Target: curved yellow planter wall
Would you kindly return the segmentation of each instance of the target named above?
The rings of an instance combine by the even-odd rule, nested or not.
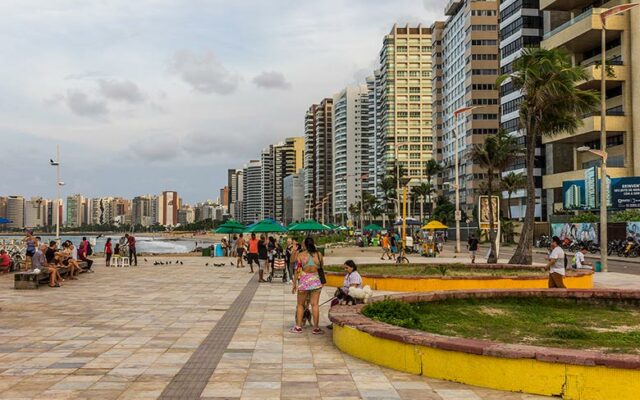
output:
[[[489,289],[535,289],[548,287],[548,281],[546,277],[536,278],[519,278],[500,277],[485,279],[462,278],[458,279],[450,277],[440,278],[427,278],[379,277],[373,277],[363,276],[363,285],[368,285],[374,290],[408,292],[418,292],[448,290]],[[566,287],[573,289],[588,289],[593,288],[593,274],[583,274],[585,275],[567,276],[564,280]],[[330,274],[326,273],[327,286],[341,287],[344,279],[343,275]]]
[[[333,340],[336,346],[343,352],[378,365],[409,373],[502,390],[528,393],[551,396],[561,396],[567,400],[637,400],[640,396],[640,370],[635,370],[545,362],[533,359],[515,359],[478,355],[403,343],[376,337],[351,327],[334,325]]]

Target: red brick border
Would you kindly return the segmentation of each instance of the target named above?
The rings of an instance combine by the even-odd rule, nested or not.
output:
[[[332,323],[342,326],[349,326],[373,336],[404,343],[472,354],[515,359],[534,359],[546,362],[628,369],[640,369],[640,355],[622,354],[611,354],[598,351],[565,349],[557,348],[503,343],[484,340],[470,339],[452,337],[403,328],[376,321],[360,314],[364,305],[350,306],[337,305],[330,309],[329,316]],[[408,294],[398,294],[375,297],[372,302],[393,299],[410,303],[434,301],[448,299],[507,297],[540,297],[573,298],[630,302],[640,305],[640,290],[600,289],[574,289],[570,290],[554,289],[520,289],[518,290],[489,290],[424,292]]]
[[[455,280],[491,280],[500,279],[523,280],[529,280],[540,279],[543,274],[546,280],[546,274],[548,270],[545,266],[537,266],[513,264],[464,264],[466,268],[470,268],[494,270],[518,269],[534,273],[538,272],[540,275],[506,275],[484,276],[452,276],[430,275],[400,275],[374,274],[360,273],[364,277],[378,279],[384,278],[407,279],[415,280],[416,279],[432,279]],[[567,269],[567,276],[582,276],[594,274],[594,271],[585,269],[574,271]],[[334,276],[343,276],[345,273],[337,272],[325,271],[326,274]],[[434,266],[440,264],[425,264],[418,263],[414,264],[407,264],[410,266]],[[448,266],[451,270],[456,268],[455,264],[442,264]],[[379,264],[382,265],[394,265],[392,264]],[[375,264],[366,264],[369,265],[377,265]]]

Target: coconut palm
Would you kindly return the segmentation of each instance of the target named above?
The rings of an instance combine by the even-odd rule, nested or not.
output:
[[[421,184],[412,188],[412,194],[414,194],[421,199],[420,204],[420,221],[422,222],[424,219],[424,209],[423,207],[426,200],[427,196],[431,197],[430,196],[433,191],[432,187],[430,183],[421,183]]]
[[[516,264],[532,264],[532,253],[535,201],[534,167],[536,144],[539,138],[545,135],[553,135],[565,132],[572,133],[581,125],[583,115],[596,110],[599,100],[599,94],[591,90],[584,90],[576,88],[577,83],[586,79],[585,69],[578,66],[574,67],[568,54],[562,49],[547,49],[529,48],[523,50],[522,56],[513,62],[513,73],[497,78],[497,86],[510,78],[515,90],[522,90],[524,94],[520,105],[519,116],[520,129],[525,131],[526,156],[527,196],[524,223],[518,245],[510,262]]]
[[[469,156],[474,163],[485,169],[487,173],[486,190],[490,197],[495,194],[498,188],[495,182],[496,179],[504,169],[518,157],[522,155],[522,149],[516,138],[508,134],[501,129],[497,134],[487,136],[483,144],[475,145],[469,154]],[[497,258],[496,243],[494,237],[494,229],[495,225],[494,216],[493,203],[490,199],[488,203],[489,207],[489,229],[488,236],[491,247],[487,263],[497,263]]]
[[[508,198],[508,218],[512,220],[511,209],[511,200],[512,194],[518,190],[522,189],[526,187],[526,178],[523,174],[510,172],[502,177],[501,183],[503,190],[507,192]]]
[[[385,214],[392,220],[395,214],[394,209],[394,200],[396,200],[396,179],[392,176],[386,176],[380,183],[380,188],[383,194],[383,200],[385,212],[383,215],[383,226],[384,224],[384,218]]]
[[[433,177],[442,172],[444,169],[443,165],[433,159],[427,161],[425,169],[425,174],[427,177],[427,183],[432,187],[428,194],[429,199],[430,211],[430,215],[433,211],[434,205],[432,199],[432,195],[435,190],[435,186],[432,181]]]

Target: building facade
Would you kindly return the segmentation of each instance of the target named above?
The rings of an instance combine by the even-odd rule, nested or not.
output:
[[[380,54],[379,79],[374,74],[373,85],[378,87],[376,108],[377,164],[376,187],[387,176],[397,176],[399,171],[404,171],[401,178],[410,179],[409,185],[416,185],[425,179],[425,163],[432,158],[435,140],[432,123],[432,36],[431,29],[420,25],[399,27],[395,24],[390,33],[385,36]]]
[[[525,47],[537,47],[542,39],[543,18],[539,6],[539,0],[507,0],[500,2],[499,8],[500,26],[500,74],[509,74],[513,72],[513,64],[520,56]],[[500,128],[506,132],[518,138],[521,145],[525,145],[525,132],[520,129],[519,112],[519,107],[523,97],[523,93],[513,87],[511,80],[507,79],[500,86],[500,101],[501,105],[500,122]],[[544,196],[542,189],[542,175],[544,167],[544,152],[540,142],[537,145],[535,165],[536,203],[535,218],[546,218]],[[526,199],[527,194],[525,189],[521,189],[511,194],[510,214],[513,218],[524,218]],[[504,175],[513,172],[526,175],[525,157],[518,159],[504,171]],[[507,198],[507,193],[503,193],[503,198]]]
[[[12,222],[6,224],[7,228],[24,228],[24,212],[25,200],[23,196],[8,196],[7,199],[6,212],[7,218]]]
[[[30,228],[43,227],[47,226],[48,218],[48,205],[49,201],[40,197],[33,197],[29,200],[25,200],[24,217],[24,226]]]
[[[486,180],[486,171],[470,159],[469,154],[473,147],[483,143],[487,134],[497,134],[499,126],[499,93],[495,84],[499,71],[498,22],[498,3],[494,1],[457,1],[451,0],[445,10],[448,20],[433,25],[434,36],[438,38],[438,46],[434,46],[434,57],[438,63],[433,81],[436,88],[434,106],[439,114],[436,117],[436,134],[441,141],[442,151],[442,161],[446,168],[442,174],[443,181],[453,183],[455,175],[455,157],[456,141],[458,142],[460,207],[469,217],[477,204],[478,196],[483,189],[482,185]],[[454,202],[455,185],[451,184],[444,188],[447,196]],[[456,117],[455,112],[465,107],[480,107]]]
[[[260,185],[261,189],[261,207],[259,219],[264,219],[266,218],[275,219],[275,184],[274,180],[275,160],[275,154],[274,145],[270,145],[261,151],[261,181]]]
[[[607,76],[606,97],[607,167],[607,173],[610,178],[630,176],[640,176],[640,118],[638,93],[640,93],[640,10],[636,8],[631,11],[608,17],[606,24],[606,50],[607,66],[611,66],[611,77]],[[601,34],[603,26],[599,15],[605,9],[621,3],[613,1],[608,2],[580,0],[570,2],[555,0],[541,1],[541,8],[544,12],[544,35],[541,44],[542,48],[564,48],[569,52],[574,63],[584,68],[587,73],[587,79],[579,84],[581,88],[600,91],[601,73],[599,66],[601,54]],[[564,181],[584,178],[590,168],[600,164],[598,156],[588,152],[577,152],[578,147],[586,146],[592,149],[600,149],[600,110],[592,114],[584,116],[583,123],[574,134],[562,134],[541,138],[545,147],[546,163],[542,186],[546,193],[547,214],[562,207],[562,186]]]
[[[333,135],[332,146],[333,171],[332,175],[332,207],[334,220],[344,224],[350,218],[349,207],[361,203],[364,181],[368,181],[369,150],[370,127],[368,123],[369,111],[369,94],[367,84],[347,86],[333,97],[332,131]]]
[[[177,192],[173,191],[163,191],[160,197],[161,201],[161,220],[160,224],[164,226],[174,226],[178,224],[178,211],[180,208],[180,202],[179,197]]]
[[[285,212],[284,211],[284,180],[304,167],[304,137],[291,137],[285,139],[285,141],[274,146],[274,173],[273,177],[274,187],[274,215],[276,221],[284,221]]]
[[[304,169],[300,169],[297,173],[289,175],[283,179],[283,193],[284,215],[282,221],[286,226],[294,222],[298,222],[304,220],[304,202]]]
[[[245,167],[243,173],[243,214],[242,221],[247,224],[261,220],[262,206],[262,191],[261,187],[262,181],[262,168],[260,160],[251,160]]]
[[[154,201],[154,197],[150,195],[144,195],[140,196],[136,196],[132,201],[132,207],[131,211],[132,217],[132,223],[135,225],[140,225],[146,227],[150,226],[154,224],[154,220],[152,212],[152,204]]]

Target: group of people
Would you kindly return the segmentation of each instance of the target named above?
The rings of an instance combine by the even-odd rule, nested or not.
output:
[[[127,233],[113,246],[112,239],[107,237],[104,248],[105,262],[105,266],[110,267],[112,258],[117,257],[129,257],[130,265],[137,266],[137,257],[136,240],[134,236]]]
[[[551,251],[548,257],[547,268],[549,268],[548,288],[566,288],[563,280],[566,275],[566,272],[569,262],[562,246],[562,240],[557,236],[553,236],[550,247]],[[585,260],[585,254],[587,254],[588,250],[587,246],[582,246],[580,250],[576,252],[574,256],[571,260],[571,267],[574,269],[593,269],[593,264]]]
[[[44,271],[49,272],[49,287],[59,287],[64,280],[59,272],[62,267],[69,267],[69,272],[68,276],[70,280],[76,280],[81,270],[79,262],[83,261],[87,263],[87,272],[93,272],[91,268],[94,261],[88,258],[91,247],[85,236],[78,248],[69,240],[63,242],[60,249],[54,239],[47,244],[36,243],[35,252],[30,256],[31,260],[31,271],[38,273]]]

